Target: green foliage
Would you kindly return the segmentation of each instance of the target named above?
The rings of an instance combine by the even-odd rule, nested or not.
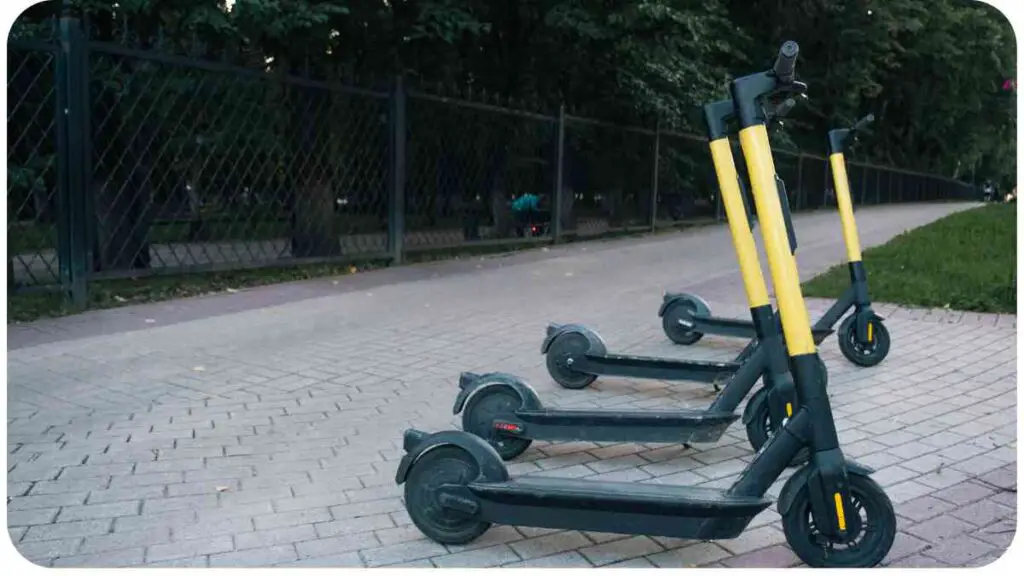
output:
[[[900,235],[888,243],[865,251],[864,260],[869,273],[869,289],[872,300],[907,305],[982,312],[1016,313],[1016,204],[988,206],[948,216],[931,224]],[[846,265],[836,267],[804,285],[805,296],[836,298],[849,284]]]

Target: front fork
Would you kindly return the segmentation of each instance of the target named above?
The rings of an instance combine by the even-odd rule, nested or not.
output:
[[[791,417],[797,408],[797,397],[796,388],[788,363],[788,355],[784,345],[778,313],[768,305],[752,310],[755,329],[759,345],[763,349],[768,368],[763,375],[768,393],[768,402],[769,416],[773,425],[773,430],[781,430],[787,419]]]
[[[878,318],[872,308],[867,288],[867,275],[862,261],[849,262],[849,270],[855,308],[855,337],[859,344],[871,346],[874,342],[874,332],[872,320]]]
[[[825,389],[823,375],[819,374],[819,364],[814,353],[793,357],[794,375],[806,408],[811,417],[810,435],[813,452],[812,461],[815,471],[807,481],[814,523],[822,535],[834,540],[842,540],[859,530],[859,518],[851,505],[849,483],[845,461],[840,448],[829,399]]]

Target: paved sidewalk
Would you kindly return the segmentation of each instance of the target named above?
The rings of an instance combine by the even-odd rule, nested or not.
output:
[[[710,542],[497,526],[469,547],[443,546],[424,539],[407,518],[394,478],[404,428],[412,426],[429,431],[459,426],[451,411],[459,371],[509,371],[529,379],[548,404],[570,407],[635,407],[706,406],[713,391],[700,385],[604,378],[583,392],[562,390],[548,378],[539,349],[546,322],[581,321],[600,331],[612,350],[675,357],[729,359],[744,342],[709,337],[693,348],[673,347],[662,335],[656,312],[665,289],[687,289],[704,295],[720,315],[744,316],[743,292],[725,228],[715,227],[648,239],[580,244],[508,257],[385,270],[347,278],[261,288],[238,293],[96,313],[8,328],[8,531],[22,555],[45,566],[563,566],[791,566],[799,563],[785,543],[775,509],[766,510],[739,539]],[[1016,521],[1016,317],[879,307],[893,338],[892,354],[879,368],[859,369],[844,361],[833,338],[822,346],[844,453],[872,467],[896,505],[901,531],[887,563],[896,566],[980,566],[998,557],[1013,539]],[[537,443],[509,468],[514,473],[714,486],[728,485],[752,455],[741,426],[733,426],[721,443],[687,450],[675,445]],[[842,260],[844,253],[835,212],[797,215],[801,274],[807,278]],[[864,244],[871,246],[969,205],[941,204],[859,209],[858,217]],[[827,308],[827,302],[809,301],[813,316]]]

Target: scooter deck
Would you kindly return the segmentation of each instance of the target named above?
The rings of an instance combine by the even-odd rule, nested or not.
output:
[[[662,358],[615,354],[596,354],[588,353],[583,356],[582,361],[573,365],[573,369],[586,373],[602,375],[664,380],[714,382],[730,377],[740,369],[742,363],[679,360]]]
[[[700,332],[719,336],[753,338],[757,336],[752,322],[743,320],[713,317],[703,317],[696,320],[691,324],[698,327]],[[815,343],[819,344],[835,332],[831,328],[819,327],[812,327],[812,336]]]
[[[495,428],[499,433],[514,437],[522,437],[538,440],[566,440],[604,442],[700,443],[716,442],[733,422],[739,419],[739,415],[732,412],[714,412],[698,410],[616,411],[545,409],[518,410],[513,414],[495,419]]]
[[[508,525],[589,530],[686,538],[733,538],[739,535],[756,515],[772,504],[772,500],[764,497],[734,495],[723,490],[675,485],[591,481],[561,478],[535,477],[522,477],[502,482],[475,482],[466,486],[480,504],[479,512],[482,519]]]

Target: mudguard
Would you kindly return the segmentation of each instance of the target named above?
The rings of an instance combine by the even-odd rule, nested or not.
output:
[[[552,324],[547,325],[545,339],[542,344],[541,350],[542,354],[547,354],[553,342],[560,336],[574,332],[583,335],[588,341],[590,345],[589,353],[602,354],[606,353],[607,348],[603,340],[596,332],[580,324]]]
[[[793,475],[782,488],[778,501],[778,511],[780,515],[785,515],[793,503],[800,490],[806,485],[808,480],[814,469],[813,463],[804,466]],[[849,459],[845,459],[845,465],[848,475],[853,475],[870,476],[875,470],[867,466],[858,463]]]
[[[452,414],[459,414],[472,397],[484,389],[496,386],[504,386],[514,389],[521,401],[521,409],[541,409],[542,405],[536,392],[529,384],[515,375],[503,373],[489,373],[481,375],[464,371],[460,376],[459,381],[460,390],[455,400]]]
[[[421,456],[432,449],[448,445],[456,446],[463,449],[471,455],[477,463],[479,472],[478,478],[490,482],[501,482],[509,480],[509,474],[500,457],[493,447],[481,438],[465,432],[450,430],[429,434],[409,428],[404,434],[406,454],[401,460],[396,475],[396,483],[400,485],[404,483],[410,470]]]
[[[668,308],[679,301],[687,301],[693,303],[696,308],[696,314],[707,317],[711,315],[710,307],[707,302],[698,295],[686,293],[666,293],[663,298],[663,302],[660,307],[658,313],[658,317],[663,317]]]

